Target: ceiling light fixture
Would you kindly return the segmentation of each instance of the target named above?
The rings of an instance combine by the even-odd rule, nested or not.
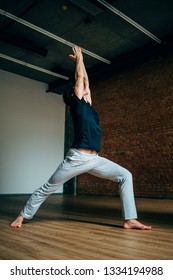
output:
[[[38,71],[54,76],[62,79],[69,80],[69,78],[65,76],[51,71],[31,64],[17,59],[3,54],[1,52],[0,54],[0,58],[1,58],[17,63],[26,67],[31,68]]]
[[[0,14],[20,23],[43,34],[56,40],[71,47],[74,47],[75,45],[75,44],[68,41],[58,36],[35,25],[16,16],[1,9],[0,10]],[[110,64],[110,61],[100,56],[85,49],[80,46],[83,52],[84,53],[92,57],[105,63]]]
[[[63,5],[62,3],[61,8],[63,11],[67,11],[69,9],[68,5],[64,4]]]
[[[121,17],[126,21],[130,23],[130,24],[134,26],[142,32],[146,34],[148,36],[154,40],[161,45],[162,41],[146,29],[130,18],[121,12],[113,6],[107,2],[103,0],[96,0],[100,3],[116,14]]]

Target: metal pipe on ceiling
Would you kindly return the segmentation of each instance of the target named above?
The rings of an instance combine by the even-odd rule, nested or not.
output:
[[[75,45],[75,44],[68,41],[54,34],[39,27],[33,24],[18,17],[1,9],[0,10],[0,14],[9,18],[24,25],[41,33],[62,43],[71,47],[74,47]],[[84,53],[92,57],[105,63],[110,64],[110,61],[96,54],[81,47],[81,48],[83,52]]]
[[[154,40],[158,43],[161,44],[162,42],[159,38],[154,35],[146,29],[130,18],[123,13],[121,12],[113,6],[104,0],[96,0],[100,3],[116,14],[122,18],[126,21],[130,23],[130,24],[134,26],[142,32],[146,34],[148,36]]]
[[[26,67],[31,68],[38,71],[43,72],[43,73],[51,75],[62,79],[69,80],[69,79],[70,78],[65,76],[54,72],[43,68],[37,66],[23,61],[17,59],[3,54],[1,52],[0,54],[0,58],[1,58],[17,63]]]

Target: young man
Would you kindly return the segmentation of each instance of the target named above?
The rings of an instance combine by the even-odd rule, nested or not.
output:
[[[64,101],[70,108],[73,121],[75,138],[72,146],[65,158],[51,177],[44,185],[36,190],[31,196],[17,218],[11,225],[11,227],[17,228],[21,227],[24,219],[32,219],[32,218],[40,206],[50,194],[54,192],[64,183],[73,177],[86,172],[101,178],[105,178],[113,181],[119,184],[119,191],[122,202],[123,222],[123,228],[128,229],[138,229],[147,230],[152,228],[142,224],[137,220],[137,213],[134,198],[132,176],[129,171],[115,163],[98,155],[100,148],[101,130],[97,112],[92,107],[92,102],[87,73],[84,65],[82,52],[79,47],[76,46],[72,49],[74,53],[68,56],[76,63],[75,76],[75,84],[74,91],[63,95]]]

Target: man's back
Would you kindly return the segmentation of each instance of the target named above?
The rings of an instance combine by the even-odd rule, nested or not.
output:
[[[75,95],[77,94],[73,94],[71,98],[70,106],[70,110],[72,117],[73,121],[75,138],[73,143],[72,148],[80,148],[97,151],[98,152],[100,151],[101,131],[99,119],[97,112],[92,108],[90,104],[83,99],[84,98],[80,99]]]

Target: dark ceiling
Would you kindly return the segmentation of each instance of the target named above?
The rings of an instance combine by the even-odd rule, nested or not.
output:
[[[71,45],[75,44],[81,46],[84,50],[84,59],[91,81],[94,81],[114,72],[123,70],[160,55],[166,55],[173,50],[173,1],[169,0],[121,0],[113,1],[109,0],[105,1],[109,4],[109,8],[96,0],[20,0],[0,0],[0,68],[44,83],[48,84],[48,90],[57,93],[62,94],[67,85],[71,83],[74,77],[74,63],[67,57],[71,52]],[[128,22],[123,18],[113,12],[110,8],[114,7],[121,12],[120,15],[125,15],[146,30],[156,37],[152,37],[140,30],[135,26]],[[61,78],[53,75],[55,72],[64,76]],[[98,55],[100,59],[93,57],[93,54]],[[101,59],[110,61],[110,65]],[[44,68],[50,72],[44,73]],[[22,23],[17,21],[22,18]],[[87,53],[91,51],[91,55]],[[35,66],[40,68],[35,69]]]

